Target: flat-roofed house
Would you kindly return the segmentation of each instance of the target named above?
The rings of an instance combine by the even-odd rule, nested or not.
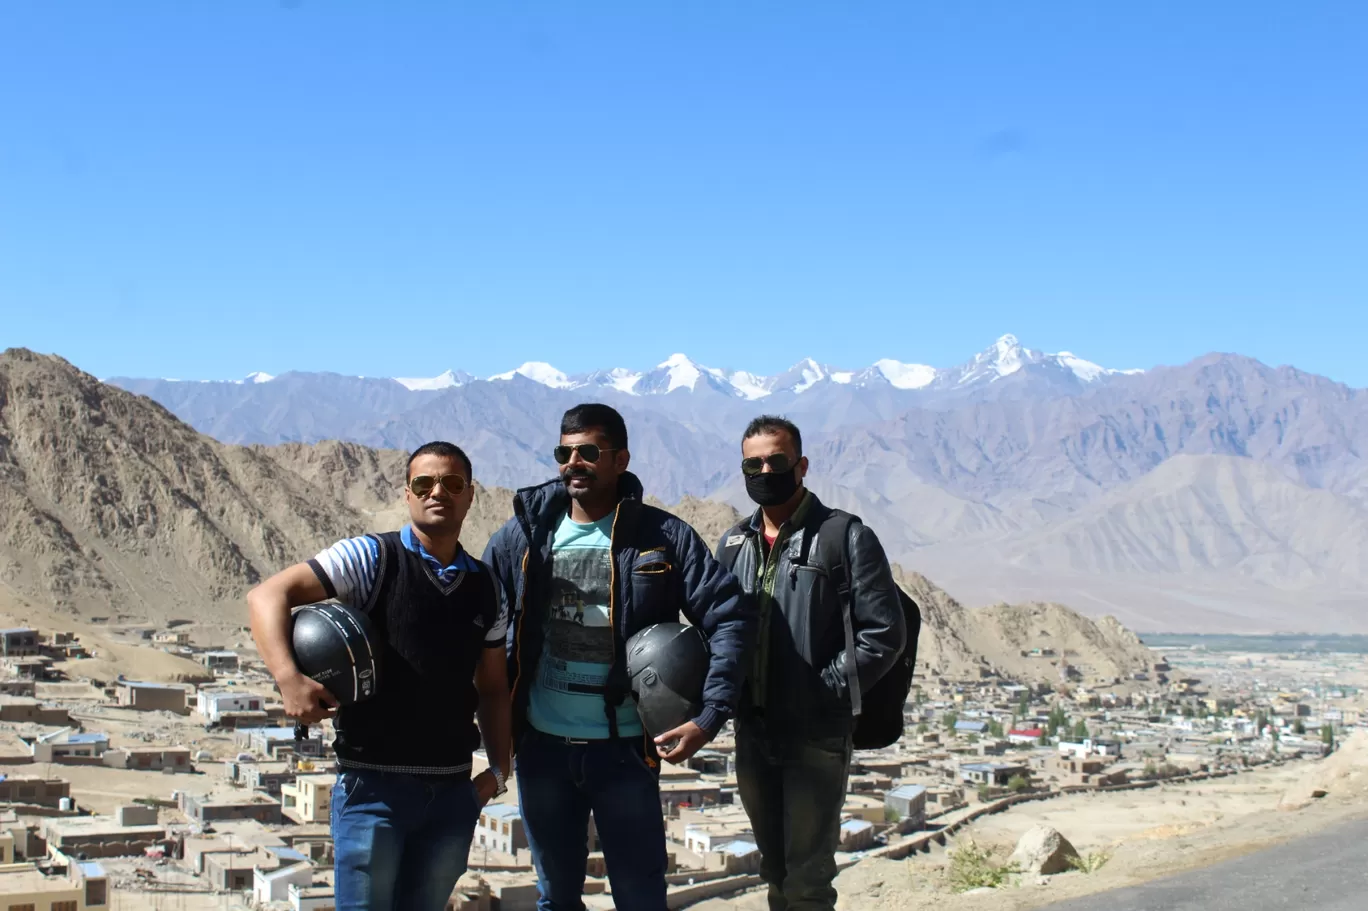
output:
[[[118,682],[117,695],[117,704],[122,707],[150,711],[168,711],[179,714],[188,714],[185,688],[179,685],[138,681],[122,680]]]

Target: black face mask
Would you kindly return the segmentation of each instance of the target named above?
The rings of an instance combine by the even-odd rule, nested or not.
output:
[[[760,506],[776,506],[786,502],[798,491],[799,483],[795,470],[783,473],[765,472],[747,476],[745,480],[746,490],[749,497]]]

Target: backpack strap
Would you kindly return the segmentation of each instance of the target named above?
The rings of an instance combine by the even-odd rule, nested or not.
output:
[[[834,508],[816,529],[817,547],[816,565],[821,567],[836,586],[842,609],[848,612],[850,604],[851,584],[848,549],[849,528],[855,523],[860,521],[858,517]],[[806,564],[811,536],[805,536],[803,557]]]
[[[846,676],[853,714],[859,715],[862,708],[862,695],[855,661],[852,604],[852,583],[848,547],[850,527],[861,521],[859,517],[839,509],[832,509],[816,528],[816,563],[835,585],[840,606],[847,661]],[[812,534],[806,534],[803,543],[803,563],[810,565],[807,552],[811,546]]]

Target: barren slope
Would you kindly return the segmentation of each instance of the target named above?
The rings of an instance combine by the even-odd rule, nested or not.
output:
[[[1070,572],[1175,574],[1228,570],[1270,585],[1293,588],[1315,583],[1352,584],[1368,582],[1368,511],[1354,501],[1328,491],[1309,488],[1288,478],[1272,465],[1240,457],[1178,455],[1136,481],[1111,492],[1062,521],[1011,541],[1004,550],[1011,562],[1033,568]]]
[[[299,551],[360,530],[364,519],[357,511],[318,491],[258,452],[219,444],[187,427],[156,403],[101,383],[59,359],[13,349],[0,356],[0,583],[16,600],[46,602],[61,609],[88,614],[142,616],[157,612],[200,617],[240,598],[246,586],[299,556]]]

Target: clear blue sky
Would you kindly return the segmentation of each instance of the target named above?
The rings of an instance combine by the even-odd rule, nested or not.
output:
[[[483,375],[542,359],[570,372],[602,366],[647,367],[680,350],[705,364],[774,372],[805,356],[852,368],[886,357],[949,366],[1011,331],[1027,345],[1121,367],[1177,363],[1211,350],[1236,351],[1368,387],[1368,4],[1356,2],[936,3],[254,2],[11,2],[0,5],[0,343],[59,353],[93,374],[225,378],[294,368],[371,375],[430,375],[452,366]]]

